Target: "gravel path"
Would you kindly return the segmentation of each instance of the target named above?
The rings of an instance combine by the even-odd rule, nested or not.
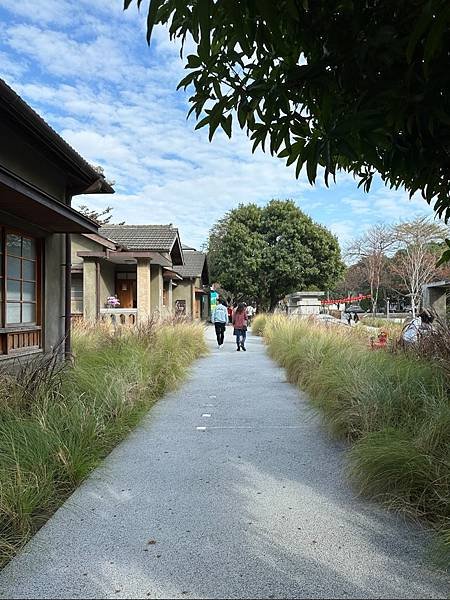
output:
[[[285,381],[284,373],[267,358],[261,340],[251,337],[248,341],[248,353],[236,352],[229,329],[226,344],[220,352],[211,344],[212,354],[198,362],[184,388],[159,402],[137,430],[112,453],[0,575],[0,596],[11,598],[419,598],[446,598],[449,591],[445,576],[430,569],[423,554],[429,537],[419,528],[366,501],[355,498],[344,477],[344,447],[331,440],[310,411],[304,397]],[[211,327],[206,335],[213,340]]]

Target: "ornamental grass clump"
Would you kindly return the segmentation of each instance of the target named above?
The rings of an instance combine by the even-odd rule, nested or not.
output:
[[[4,373],[0,377],[0,435],[0,564],[7,561],[51,515],[109,451],[133,428],[156,400],[181,382],[191,362],[206,352],[202,326],[183,323],[158,324],[154,323],[138,330],[124,327],[113,329],[104,324],[79,324],[73,331],[73,364],[59,362],[53,357],[46,357],[19,370],[15,376]],[[45,361],[54,366],[39,377],[33,374],[33,369],[41,368]],[[35,387],[27,388],[31,381]]]
[[[256,315],[253,320],[251,326],[251,330],[254,335],[260,336],[264,335],[264,330],[268,320],[269,315],[265,314],[266,313],[262,313]]]
[[[313,404],[323,416],[325,422],[334,434],[351,442],[349,453],[349,473],[356,487],[360,492],[382,500],[391,506],[427,520],[440,532],[440,555],[447,561],[450,557],[450,379],[449,374],[450,338],[443,332],[440,337],[425,339],[417,349],[407,351],[394,344],[391,350],[370,350],[369,335],[358,328],[328,327],[304,320],[273,317],[266,322],[264,333],[270,355],[285,368],[290,381],[307,391]]]

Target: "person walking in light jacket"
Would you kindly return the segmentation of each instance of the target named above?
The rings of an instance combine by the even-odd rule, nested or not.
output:
[[[224,336],[226,328],[228,321],[228,317],[227,306],[225,300],[221,299],[219,303],[212,314],[211,320],[215,327],[216,336],[219,349],[223,346],[224,340]]]

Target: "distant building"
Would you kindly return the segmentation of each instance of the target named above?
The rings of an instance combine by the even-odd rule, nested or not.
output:
[[[424,308],[432,309],[437,315],[441,319],[445,320],[450,310],[450,280],[441,280],[443,281],[434,282],[424,285],[422,289],[422,303]]]
[[[187,246],[183,245],[184,265],[175,269],[176,273],[182,277],[182,281],[177,281],[173,293],[173,297],[175,314],[183,314],[188,317],[195,319],[208,320],[210,313],[210,295],[208,267],[206,254]]]
[[[287,315],[298,315],[303,316],[319,314],[322,308],[321,300],[326,293],[322,291],[299,291],[287,296]]]
[[[116,323],[133,324],[140,322],[146,322],[149,317],[153,318],[166,317],[173,313],[173,287],[183,279],[173,270],[185,264],[178,230],[171,225],[107,225],[100,228],[97,235],[84,235],[72,236],[72,317],[83,317],[88,320],[111,320]],[[116,296],[119,305],[112,305]]]

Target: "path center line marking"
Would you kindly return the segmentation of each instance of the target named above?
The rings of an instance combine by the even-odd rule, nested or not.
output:
[[[299,429],[308,428],[308,425],[290,426],[286,426],[282,425],[278,426],[277,425],[271,426],[255,426],[250,425],[246,426],[208,426],[208,429],[245,429],[249,430],[249,429],[253,430],[262,429]],[[202,428],[197,427],[197,429],[205,429],[205,427],[200,427]]]

